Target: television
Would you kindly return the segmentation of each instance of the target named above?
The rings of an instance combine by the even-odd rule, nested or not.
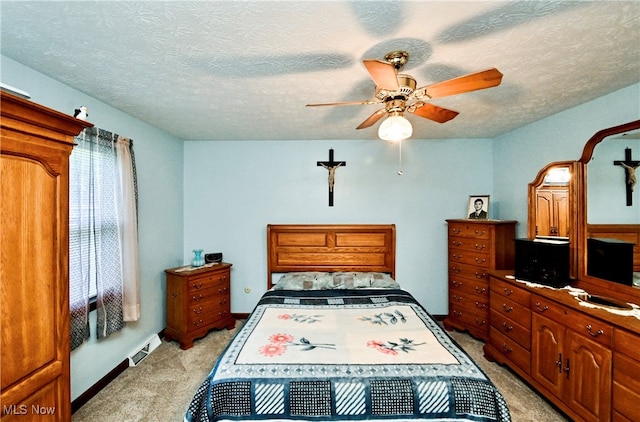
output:
[[[634,244],[632,243],[610,238],[587,238],[587,274],[591,276],[618,283],[631,286],[633,283],[633,252]]]
[[[534,239],[515,239],[515,277],[518,279],[537,283],[553,287],[563,287],[570,284],[570,242],[565,238],[556,239],[546,238],[538,238]]]

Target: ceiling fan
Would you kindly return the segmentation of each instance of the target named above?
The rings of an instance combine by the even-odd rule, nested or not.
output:
[[[405,139],[412,135],[410,123],[402,116],[405,111],[439,123],[444,123],[456,117],[459,113],[455,111],[436,106],[425,101],[437,98],[498,86],[501,82],[503,74],[494,68],[418,88],[415,78],[410,75],[398,73],[408,61],[409,55],[407,51],[393,51],[384,56],[384,61],[373,59],[364,59],[363,63],[376,85],[375,90],[375,100],[308,104],[307,107],[326,106],[384,104],[384,108],[377,110],[359,125],[356,129],[368,128],[378,122],[385,114],[390,117],[389,121],[399,118],[408,128],[409,133],[393,139],[383,136],[382,125],[379,134],[382,139],[391,140]]]

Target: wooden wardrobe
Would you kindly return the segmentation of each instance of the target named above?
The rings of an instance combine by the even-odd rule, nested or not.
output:
[[[0,401],[2,405],[2,420],[46,420],[71,421],[69,327],[70,323],[69,314],[68,246],[69,228],[68,218],[69,202],[69,157],[74,144],[74,137],[91,124],[12,95],[2,92],[0,107],[0,182],[0,237],[1,249],[0,272]]]

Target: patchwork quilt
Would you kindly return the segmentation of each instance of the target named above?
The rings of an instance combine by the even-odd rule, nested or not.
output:
[[[352,290],[269,291],[262,298],[251,315],[218,360],[210,374],[196,393],[186,414],[185,421],[253,420],[338,421],[383,420],[437,420],[510,421],[510,415],[503,397],[479,367],[455,343],[409,293],[402,290],[360,289]]]

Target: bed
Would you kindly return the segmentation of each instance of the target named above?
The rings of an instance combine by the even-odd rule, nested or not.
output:
[[[268,225],[267,230],[268,288],[242,327],[218,359],[209,375],[196,392],[185,416],[185,421],[294,421],[425,420],[510,421],[510,415],[503,397],[483,372],[416,300],[395,281],[395,225]]]

